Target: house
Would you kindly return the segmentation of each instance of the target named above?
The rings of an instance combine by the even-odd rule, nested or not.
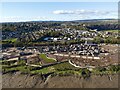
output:
[[[26,63],[29,64],[33,64],[38,63],[42,60],[39,58],[39,55],[33,54],[34,55],[24,56],[20,57],[21,60],[26,60]]]

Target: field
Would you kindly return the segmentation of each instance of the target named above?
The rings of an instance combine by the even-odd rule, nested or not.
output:
[[[55,59],[51,58],[49,58],[44,54],[40,54],[40,58],[43,59],[45,63],[51,63],[56,62]]]
[[[19,62],[18,65],[10,64],[12,65],[7,65],[7,62],[2,65],[2,69],[3,73],[13,72],[20,71],[22,73],[37,74],[45,75],[46,74],[52,73],[52,75],[61,75],[59,76],[63,75],[61,76],[68,75],[81,75],[85,77],[87,77],[91,74],[109,74],[116,73],[120,72],[120,68],[119,64],[118,66],[116,65],[112,65],[106,68],[105,67],[101,67],[93,69],[92,70],[92,71],[86,68],[80,69],[82,68],[77,68],[73,66],[67,62],[65,62],[58,64],[46,67],[42,67],[41,69],[41,67],[37,67],[27,66],[23,63],[25,62]]]
[[[118,32],[120,30],[106,30],[104,31],[113,32]]]
[[[13,43],[17,41],[17,38],[9,38],[11,39],[6,39],[3,41],[8,42],[12,42]]]

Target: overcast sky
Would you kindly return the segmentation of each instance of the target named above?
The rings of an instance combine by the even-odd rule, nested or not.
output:
[[[28,21],[33,21],[44,20],[42,21],[51,20],[64,21],[77,20],[94,19],[99,19],[114,18],[118,18],[118,3],[116,2],[3,2],[2,5],[2,11],[0,15],[0,16],[2,20],[0,20],[2,22],[11,22]]]

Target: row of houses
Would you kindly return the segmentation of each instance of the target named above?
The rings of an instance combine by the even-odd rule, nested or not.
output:
[[[77,66],[83,66],[81,67],[90,66],[88,65],[97,66],[95,65],[99,66],[99,64],[102,65],[102,63],[102,62],[104,63],[108,63],[108,61],[102,60],[101,56],[99,55],[103,54],[105,55],[107,54],[108,56],[108,52],[103,49],[101,49],[101,47],[97,44],[90,44],[87,43],[83,44],[74,44],[67,46],[69,45],[65,46],[66,45],[62,46],[59,45],[55,46],[48,46],[32,47],[26,47],[28,48],[24,47],[20,48],[21,47],[17,48],[8,48],[4,50],[3,51],[3,60],[12,61],[16,61],[16,62],[20,60],[24,60],[28,66],[28,64],[36,65],[34,64],[38,63],[44,63],[44,61],[41,57],[40,59],[40,53],[45,53],[48,57],[56,59],[57,61],[58,62],[66,60],[71,61],[71,63]],[[98,63],[100,62],[101,62],[101,63]]]
[[[83,30],[79,30],[67,28],[63,29],[55,30],[48,30],[50,33],[50,31],[54,32],[58,31],[62,34],[58,37],[52,37],[54,36],[48,37],[47,36],[42,40],[45,41],[63,41],[76,40],[80,39],[83,40],[89,39],[90,40],[94,40],[92,39],[98,35],[98,33],[96,32],[91,32]],[[43,30],[42,30],[39,32],[43,32]]]
[[[102,50],[98,44],[88,44],[84,43],[86,44],[79,44],[65,45],[61,46],[63,45],[49,46],[45,46],[39,47],[40,52],[43,53],[43,52],[46,53],[66,53],[69,54],[67,53],[71,54],[82,55],[93,56],[97,56],[102,53],[109,53],[103,49]]]
[[[27,64],[28,63],[33,63],[41,61],[40,60],[39,55],[39,51],[37,49],[33,48],[28,49],[28,48],[23,47],[21,48],[8,48],[4,50],[3,49],[2,58],[0,59],[8,61],[14,61],[25,60]]]

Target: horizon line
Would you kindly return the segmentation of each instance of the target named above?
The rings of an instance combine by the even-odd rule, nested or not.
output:
[[[78,20],[80,19],[74,20],[32,20],[28,21],[30,20],[22,21],[7,21],[3,22],[5,21],[1,22],[0,23],[13,23],[26,22],[42,22],[47,21],[45,22],[54,21],[64,22],[71,21],[84,21],[89,20],[87,21],[92,20],[118,20],[118,18],[103,18],[101,19],[84,19]]]

